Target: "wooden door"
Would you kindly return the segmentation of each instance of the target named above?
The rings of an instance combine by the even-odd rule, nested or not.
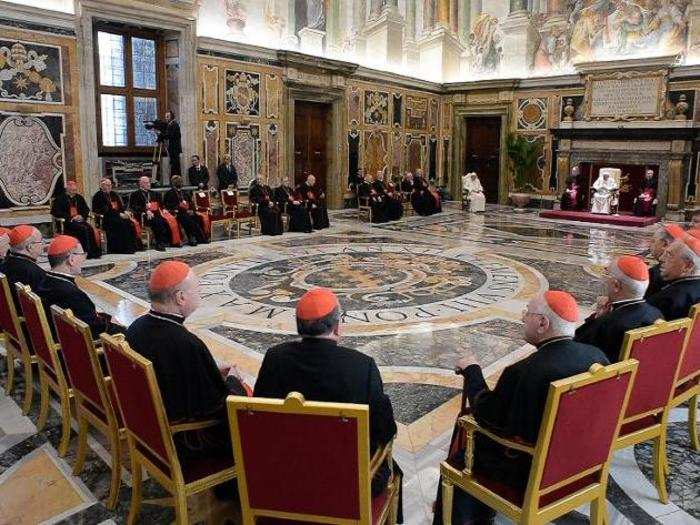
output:
[[[499,203],[500,151],[501,117],[466,117],[466,136],[464,158],[465,172],[476,172],[484,189],[485,198],[487,203]]]
[[[309,174],[314,174],[318,183],[325,192],[326,185],[328,158],[327,153],[327,146],[330,133],[330,118],[331,105],[320,103],[301,101],[295,101],[294,150],[295,159],[294,176],[295,185],[303,182]]]

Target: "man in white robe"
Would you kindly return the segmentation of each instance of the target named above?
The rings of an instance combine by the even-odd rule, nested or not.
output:
[[[612,214],[611,210],[617,199],[618,185],[609,170],[601,169],[599,176],[593,185],[595,192],[592,199],[591,213],[598,214]]]
[[[463,176],[462,181],[464,200],[469,202],[469,208],[470,212],[485,212],[485,198],[483,192],[483,188],[477,175],[475,172],[470,172]]]

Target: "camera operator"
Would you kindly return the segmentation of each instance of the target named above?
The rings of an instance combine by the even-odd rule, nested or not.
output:
[[[180,156],[182,152],[180,127],[173,112],[170,110],[165,113],[166,122],[166,126],[163,132],[161,132],[159,139],[161,142],[166,140],[167,149],[170,160],[170,177],[181,174]]]

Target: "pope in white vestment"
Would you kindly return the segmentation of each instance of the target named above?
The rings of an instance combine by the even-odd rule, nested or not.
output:
[[[471,212],[481,212],[485,211],[485,198],[483,192],[483,188],[477,175],[474,171],[463,176],[463,191],[470,204],[469,208]]]
[[[611,208],[615,203],[616,197],[616,193],[619,188],[617,183],[608,170],[601,169],[599,176],[593,185],[595,192],[592,199],[591,213],[600,214],[611,214]]]

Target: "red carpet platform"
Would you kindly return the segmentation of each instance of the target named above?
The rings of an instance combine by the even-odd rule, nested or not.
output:
[[[609,215],[593,214],[589,212],[575,211],[548,210],[540,212],[539,216],[545,218],[585,222],[635,227],[645,227],[660,221],[661,217],[639,217],[632,215]]]

